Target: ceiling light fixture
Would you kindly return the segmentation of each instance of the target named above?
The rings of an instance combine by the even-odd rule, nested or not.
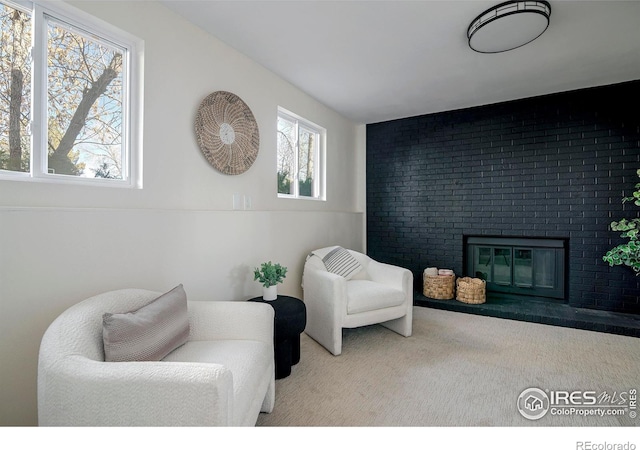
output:
[[[551,11],[550,4],[546,1],[507,1],[485,11],[474,19],[468,28],[467,33],[470,48],[481,53],[499,53],[520,47],[536,39],[548,28]]]

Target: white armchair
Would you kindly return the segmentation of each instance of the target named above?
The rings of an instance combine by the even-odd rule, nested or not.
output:
[[[78,303],[61,314],[49,327],[43,337],[40,349],[38,369],[38,417],[40,426],[254,426],[260,412],[272,412],[275,398],[275,380],[273,343],[274,311],[269,305],[245,302],[188,302],[189,337],[187,342],[170,353],[162,361],[105,362],[103,339],[103,313],[126,313],[148,304],[162,293],[136,289],[126,289],[102,294]]]
[[[305,332],[334,355],[340,355],[342,351],[342,328],[352,328],[379,323],[389,329],[408,338],[412,333],[413,289],[413,274],[407,269],[378,262],[363,254],[352,250],[347,250],[362,268],[354,275],[345,277],[328,271],[324,260],[337,247],[327,247],[312,252],[306,259],[303,275],[303,296],[307,311],[307,324]]]

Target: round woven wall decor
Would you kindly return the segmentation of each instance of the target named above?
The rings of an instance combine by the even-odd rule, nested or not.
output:
[[[209,95],[201,102],[196,116],[195,125],[196,136],[200,149],[207,160],[212,166],[224,174],[233,175],[238,175],[249,169],[257,157],[259,146],[259,131],[257,123],[249,107],[235,94],[223,91],[218,91]]]

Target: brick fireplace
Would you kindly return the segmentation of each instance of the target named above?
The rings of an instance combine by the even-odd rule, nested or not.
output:
[[[465,239],[469,236],[558,239],[566,242],[566,288],[561,302],[568,307],[640,315],[640,278],[627,268],[609,266],[601,260],[605,251],[623,241],[607,227],[612,220],[636,214],[637,208],[621,204],[621,198],[631,192],[638,181],[636,171],[640,166],[640,111],[635,107],[623,107],[632,98],[640,98],[640,81],[630,82],[367,125],[367,252],[375,259],[407,267],[414,273],[416,292],[422,291],[422,270],[427,267],[451,268],[459,275],[473,275],[465,265]]]

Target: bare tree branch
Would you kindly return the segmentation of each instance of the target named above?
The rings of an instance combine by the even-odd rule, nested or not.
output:
[[[53,151],[52,160],[59,160],[65,158],[72,149],[77,137],[84,126],[91,107],[95,102],[106,90],[111,81],[119,75],[117,69],[121,64],[121,60],[122,56],[117,52],[113,57],[109,65],[92,85],[89,89],[86,89],[82,98],[73,116],[69,125],[56,149]]]

